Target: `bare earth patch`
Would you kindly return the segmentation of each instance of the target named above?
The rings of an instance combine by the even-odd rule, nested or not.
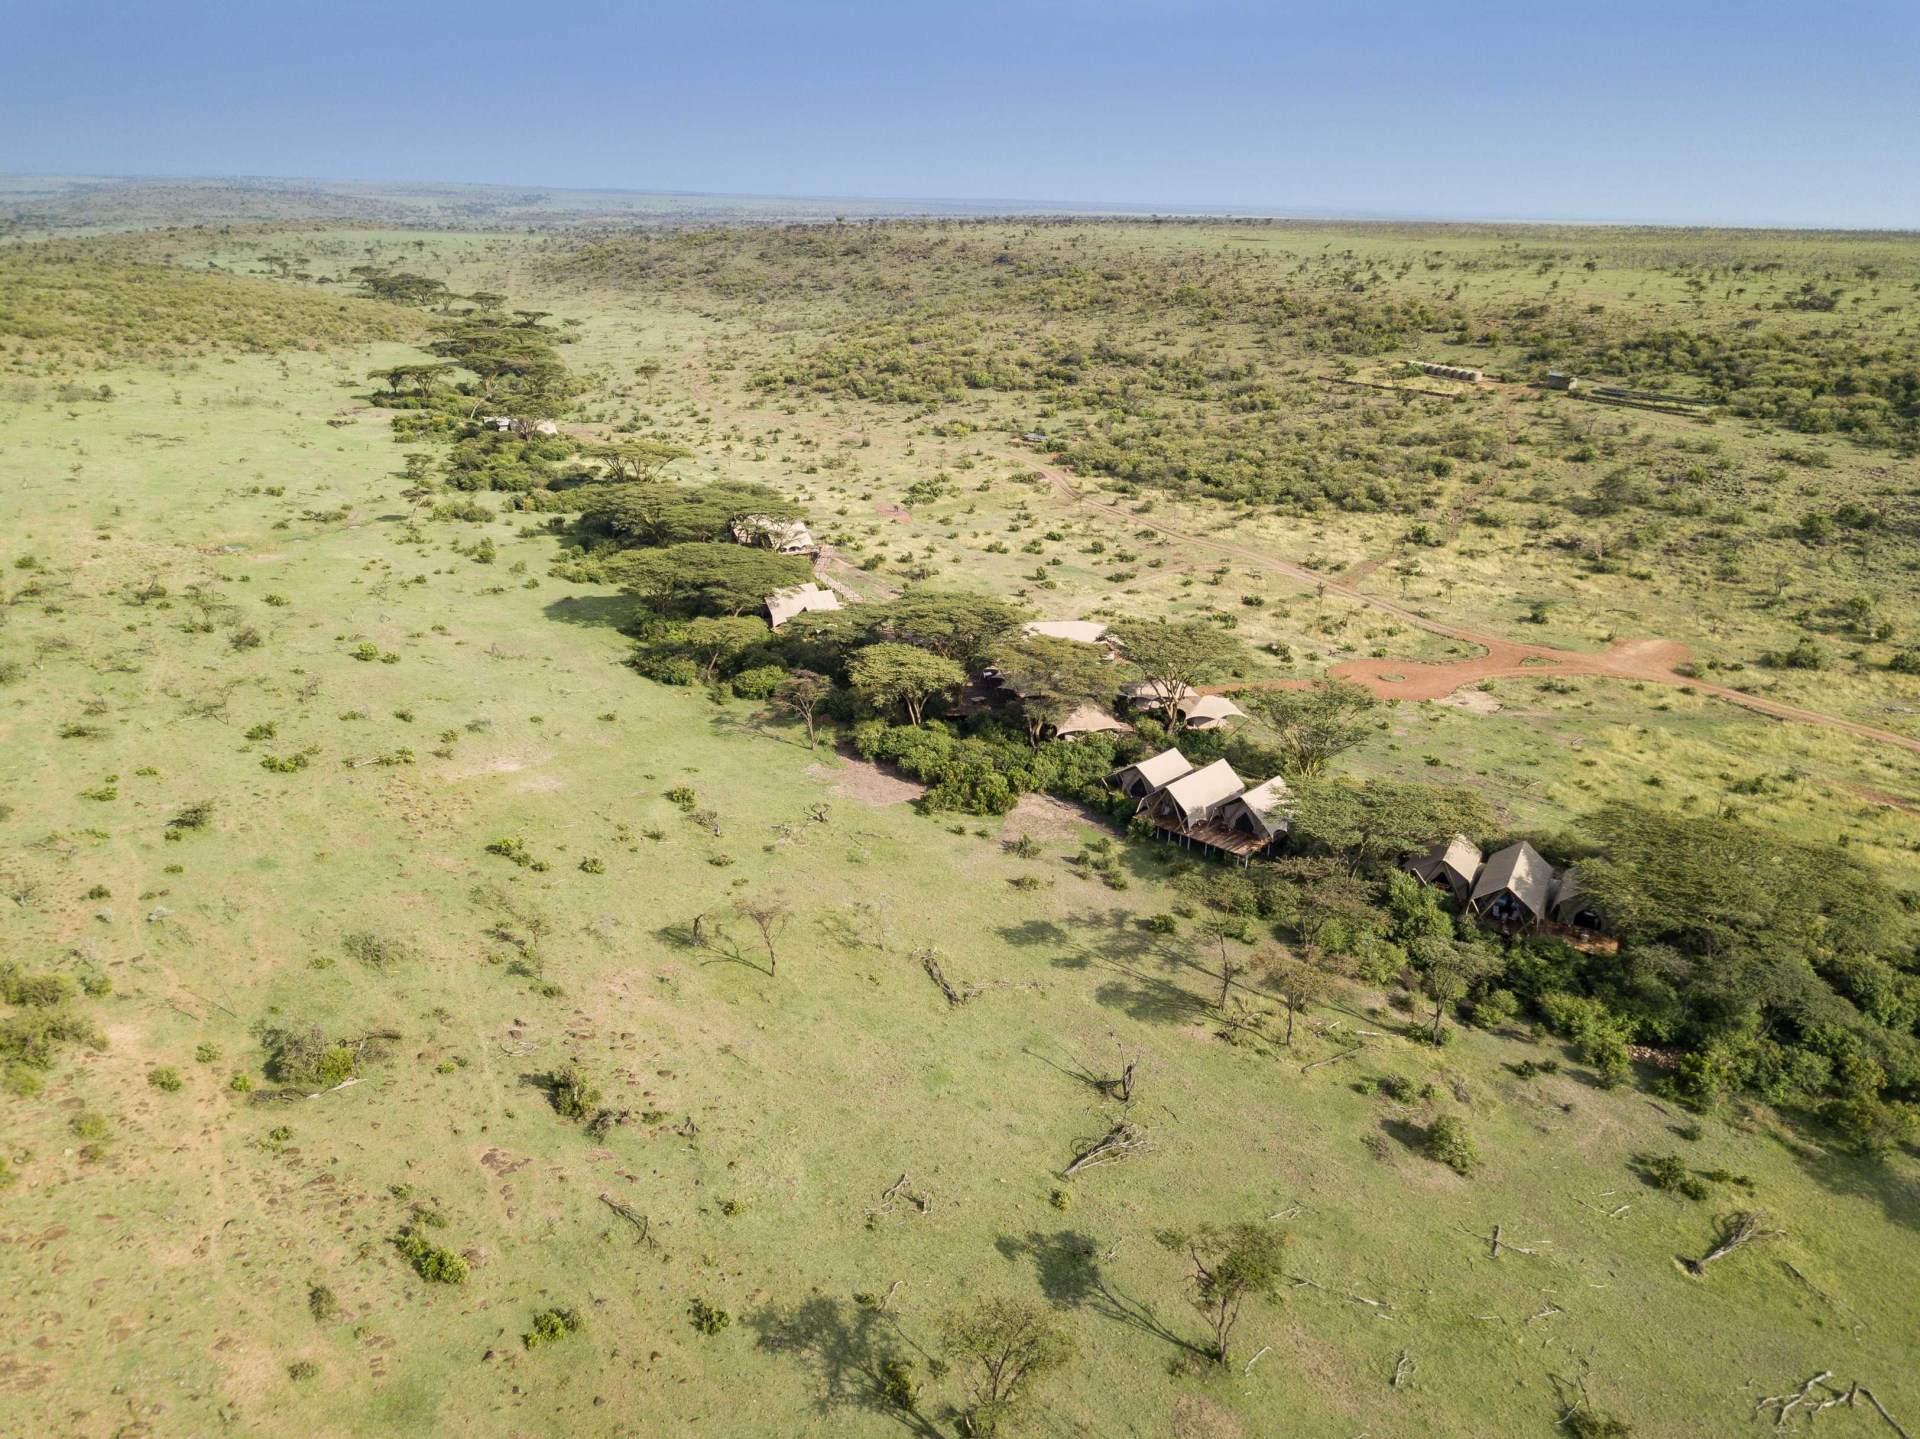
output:
[[[1475,714],[1490,715],[1501,711],[1502,705],[1492,694],[1482,689],[1467,688],[1431,701],[1436,704],[1460,708]]]
[[[871,762],[855,759],[843,759],[837,767],[817,763],[807,766],[807,773],[829,780],[836,794],[876,807],[910,803],[923,795],[928,787],[890,774]]]
[[[1014,839],[1023,834],[1040,841],[1077,840],[1081,828],[1095,822],[1085,810],[1070,802],[1049,796],[1029,793],[1021,796],[1012,811],[1005,817],[1000,839]]]

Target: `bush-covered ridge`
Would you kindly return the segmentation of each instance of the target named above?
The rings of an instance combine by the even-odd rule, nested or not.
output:
[[[289,282],[128,259],[115,247],[82,242],[0,247],[0,333],[18,360],[156,360],[227,351],[249,353],[322,349],[412,338],[423,328],[420,316],[397,307]]]

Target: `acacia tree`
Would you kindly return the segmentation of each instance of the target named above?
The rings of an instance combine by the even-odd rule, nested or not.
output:
[[[1287,1022],[1283,1043],[1292,1047],[1296,1015],[1327,994],[1330,988],[1330,978],[1324,971],[1300,957],[1288,952],[1263,957],[1254,963],[1261,984],[1281,997],[1287,1008]]]
[[[1370,713],[1379,702],[1365,686],[1342,678],[1324,678],[1301,690],[1259,690],[1243,697],[1242,703],[1276,732],[1288,775],[1307,778],[1320,773],[1331,759],[1360,744],[1374,729]]]
[[[1217,676],[1239,653],[1239,646],[1212,624],[1202,621],[1152,621],[1129,620],[1115,623],[1110,630],[1128,660],[1137,667],[1159,701],[1166,706],[1171,729],[1177,733],[1185,724],[1173,706],[1186,692]]]
[[[1296,856],[1280,861],[1276,868],[1285,882],[1275,893],[1285,923],[1293,930],[1307,965],[1318,967],[1327,943],[1336,933],[1361,934],[1378,924],[1378,915],[1372,904],[1373,884],[1347,871],[1340,861],[1326,857]]]
[[[1378,860],[1414,851],[1457,833],[1488,833],[1494,823],[1485,798],[1467,787],[1377,781],[1361,784],[1322,778],[1295,788],[1291,834],[1341,857],[1351,875]]]
[[[698,617],[687,624],[681,634],[682,644],[701,665],[702,683],[710,683],[719,665],[766,641],[772,633],[764,620],[751,616]]]
[[[911,645],[887,642],[866,646],[855,654],[849,666],[849,676],[854,690],[877,708],[902,706],[912,726],[920,726],[926,702],[937,693],[957,688],[965,681],[965,673],[957,663]]]
[[[807,730],[810,750],[817,746],[817,713],[831,695],[834,687],[830,679],[812,670],[798,669],[776,688],[771,698],[775,707],[802,720]]]
[[[1112,698],[1118,683],[1115,669],[1099,647],[1050,636],[1036,635],[1003,646],[994,652],[994,662],[1008,687],[1018,695],[1030,743],[1037,747],[1043,731],[1064,721],[1079,708]]]
[[[735,911],[754,925],[760,936],[768,957],[769,975],[777,975],[777,943],[793,916],[791,908],[778,899],[744,899],[736,903]]]
[[[1008,602],[994,597],[932,591],[913,591],[880,605],[863,607],[874,639],[911,644],[962,665],[974,665],[1015,634],[1028,612]]]
[[[1157,1241],[1170,1251],[1186,1253],[1190,1269],[1188,1279],[1192,1302],[1205,1318],[1214,1336],[1209,1356],[1222,1367],[1229,1361],[1232,1333],[1248,1298],[1273,1298],[1281,1279],[1287,1235],[1268,1221],[1256,1220],[1220,1227],[1204,1225],[1192,1230],[1163,1230],[1156,1234]]]
[[[952,1362],[964,1369],[970,1402],[962,1414],[963,1432],[977,1436],[996,1435],[1041,1378],[1065,1366],[1075,1354],[1072,1340],[1051,1308],[1030,1299],[986,1298],[970,1308],[951,1310],[941,1323],[944,1347]]]
[[[1446,1009],[1464,997],[1475,981],[1495,972],[1499,967],[1498,957],[1481,947],[1434,936],[1424,936],[1413,943],[1411,956],[1420,979],[1422,993],[1433,1003],[1430,1036],[1435,1045],[1440,1042]]]

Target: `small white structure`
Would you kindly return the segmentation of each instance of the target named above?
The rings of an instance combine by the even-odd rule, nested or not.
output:
[[[781,520],[762,515],[741,517],[730,522],[731,533],[737,543],[767,548],[779,553],[793,554],[810,553],[817,549],[817,544],[807,525],[801,520]]]
[[[1283,778],[1274,777],[1230,799],[1218,812],[1217,822],[1236,832],[1252,836],[1270,845],[1286,836],[1291,828],[1288,808],[1291,798],[1289,787]]]
[[[1093,705],[1081,705],[1054,727],[1056,738],[1071,739],[1083,734],[1097,732],[1128,734],[1133,732],[1133,727]]]
[[[831,590],[810,582],[776,591],[765,602],[771,627],[776,630],[799,614],[814,611],[838,611],[841,607],[838,596]]]
[[[1191,762],[1176,748],[1170,748],[1153,756],[1122,767],[1109,776],[1109,781],[1125,795],[1144,805],[1149,799],[1168,784],[1194,770]]]
[[[1023,625],[1023,633],[1029,637],[1040,636],[1068,640],[1091,645],[1107,644],[1107,626],[1100,622],[1084,620],[1061,620],[1057,621],[1034,621]]]
[[[1175,711],[1187,727],[1196,730],[1206,730],[1216,728],[1235,718],[1244,718],[1244,711],[1222,696],[1203,695],[1185,698],[1175,704]]]

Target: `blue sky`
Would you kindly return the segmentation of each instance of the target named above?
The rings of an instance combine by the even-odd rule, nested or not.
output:
[[[1202,0],[784,0],[556,0],[547,4],[245,0],[6,0],[0,25],[0,171],[441,180],[716,193],[1089,201],[1347,214],[1920,227],[1920,0],[1746,0],[1740,4],[1475,0],[1207,3]]]

